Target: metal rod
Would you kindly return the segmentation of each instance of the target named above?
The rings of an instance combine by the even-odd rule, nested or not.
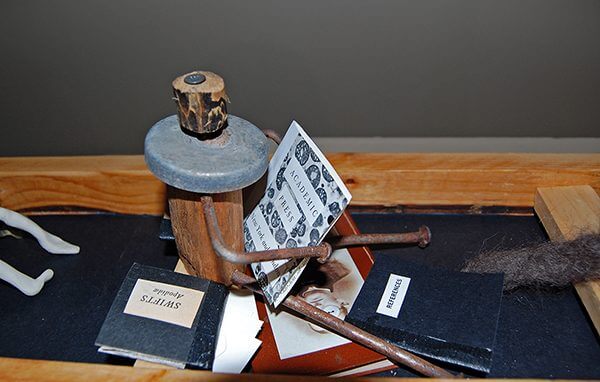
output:
[[[280,144],[282,139],[280,135],[275,131],[270,129],[264,129],[262,130],[265,136],[273,141],[278,145]]]
[[[351,340],[369,348],[385,356],[396,363],[404,365],[428,377],[445,378],[456,378],[458,377],[441,368],[421,358],[359,328],[317,308],[298,297],[294,296],[289,296],[281,303],[286,307]],[[231,279],[232,283],[240,287],[246,288],[254,292],[262,295],[262,291],[252,286],[257,281],[253,278],[236,270],[232,275]]]
[[[201,201],[208,232],[214,250],[219,256],[232,263],[247,264],[261,261],[282,260],[296,258],[316,257],[318,261],[322,263],[326,262],[331,255],[332,251],[331,244],[325,243],[316,246],[293,248],[288,248],[251,252],[238,252],[227,247],[224,243],[217,219],[212,197],[208,196],[202,196]]]
[[[421,225],[419,231],[406,233],[370,234],[363,234],[331,237],[318,246],[295,248],[285,248],[244,253],[232,250],[225,245],[218,223],[212,197],[204,195],[201,200],[208,231],[213,248],[217,254],[232,263],[247,264],[260,261],[283,260],[295,258],[316,257],[319,262],[325,263],[331,255],[333,248],[341,248],[351,246],[381,244],[417,244],[421,247],[425,247],[430,242],[431,236],[429,228]]]
[[[351,246],[371,245],[382,244],[417,244],[422,248],[428,245],[431,240],[431,232],[427,226],[421,226],[418,231],[414,232],[404,233],[367,234],[362,234],[342,236],[338,236],[326,238],[327,242],[331,244],[333,248],[339,248]]]

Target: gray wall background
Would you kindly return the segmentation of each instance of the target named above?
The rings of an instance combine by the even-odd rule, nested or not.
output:
[[[159,119],[175,111],[169,83],[175,76],[194,69],[209,69],[224,76],[232,102],[230,111],[263,127],[283,132],[294,118],[313,136],[477,137],[600,137],[600,0],[512,0],[508,1],[456,0],[397,1],[393,0],[245,1],[12,1],[0,3],[0,155],[61,155],[142,153],[144,133]]]

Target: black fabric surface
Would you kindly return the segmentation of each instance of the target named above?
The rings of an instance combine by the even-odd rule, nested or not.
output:
[[[53,268],[55,276],[36,297],[28,297],[0,280],[0,323],[0,356],[85,362],[118,363],[131,361],[98,353],[94,342],[123,279],[134,262],[173,270],[177,260],[174,243],[158,240],[161,217],[108,215],[44,216],[34,218],[41,226],[82,247],[80,255],[52,255],[45,253],[32,237],[22,239],[0,238],[0,258],[27,274],[36,277],[47,268]],[[600,342],[574,290],[570,289],[557,293],[521,291],[503,297],[490,377],[573,378],[600,378]],[[420,224],[427,224],[432,229],[433,239],[429,248],[374,248],[376,253],[394,256],[430,266],[458,270],[466,259],[475,255],[481,250],[499,247],[507,248],[547,240],[536,218],[530,217],[480,215],[433,215],[353,214],[360,230],[364,232],[386,232],[416,230]],[[409,371],[398,369],[385,375],[412,376]]]
[[[53,269],[55,274],[38,295],[33,297],[26,296],[5,282],[0,280],[0,321],[2,325],[0,332],[0,356],[71,361],[133,364],[132,360],[99,353],[94,343],[109,309],[127,273],[134,262],[174,270],[177,259],[174,243],[163,242],[156,237],[161,219],[153,217],[107,215],[55,216],[41,216],[32,218],[45,229],[81,247],[80,253],[76,255],[53,255],[46,253],[30,235],[21,240],[10,238],[0,238],[0,258],[22,272],[35,277],[48,268]]]
[[[182,274],[169,270],[134,263],[117,294],[96,340],[97,346],[105,346],[135,353],[140,353],[186,364],[193,367],[211,370],[215,355],[216,343],[227,294],[226,286],[203,279]],[[138,279],[141,279],[179,286],[204,292],[201,304],[190,328],[158,320],[123,313]]]
[[[345,320],[414,353],[475,370],[488,373],[490,370],[500,307],[503,281],[502,275],[466,273],[437,268],[432,268],[379,253],[375,255],[375,263],[350,311]],[[388,301],[390,295],[385,292],[391,274],[410,278],[406,296],[403,300],[394,302],[400,309],[397,317],[391,317],[377,312],[380,301]]]
[[[600,342],[588,317],[573,288],[558,292],[521,291],[503,296],[491,371],[486,377],[561,378],[577,378],[596,379],[600,377]],[[527,216],[475,215],[410,215],[388,214],[353,214],[360,231],[365,233],[413,231],[423,224],[428,225],[432,232],[432,243],[426,248],[408,247],[402,248],[382,247],[373,249],[376,255],[386,255],[409,261],[452,270],[459,270],[466,259],[475,256],[482,250],[497,248],[512,248],[548,240],[545,233],[536,217]],[[378,374],[384,376],[415,376],[409,370],[399,369]],[[446,367],[472,375],[470,371]]]

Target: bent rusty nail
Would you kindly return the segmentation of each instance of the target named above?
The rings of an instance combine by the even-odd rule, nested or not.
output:
[[[280,135],[276,131],[269,129],[263,129],[262,131],[265,136],[273,141],[278,145],[280,144],[282,139]]]
[[[326,241],[331,244],[333,248],[341,248],[351,246],[367,245],[386,244],[417,244],[422,248],[428,245],[431,240],[431,230],[426,226],[421,226],[418,231],[405,233],[364,234],[360,234],[343,236],[337,236],[326,238]]]
[[[219,256],[232,263],[247,264],[260,261],[285,260],[295,258],[316,257],[319,262],[323,263],[327,261],[331,255],[332,251],[331,244],[325,243],[316,246],[292,248],[288,248],[251,252],[246,253],[232,250],[225,245],[218,223],[212,197],[208,196],[202,196],[201,200],[208,233],[214,250]]]
[[[308,303],[299,297],[290,295],[281,303],[286,307],[347,338],[355,342],[363,345],[387,357],[396,363],[404,365],[428,377],[445,378],[456,378],[456,376],[441,368],[425,360],[386,341],[319,309]],[[250,290],[261,295],[262,291],[252,286],[257,282],[254,278],[236,270],[231,276],[231,280],[233,284]]]

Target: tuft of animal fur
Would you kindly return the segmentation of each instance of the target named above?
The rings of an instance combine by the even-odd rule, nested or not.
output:
[[[510,250],[485,252],[467,261],[462,270],[464,272],[487,273],[504,273],[504,291],[508,292],[520,288],[549,289],[559,289],[567,287],[572,283],[596,279],[600,279],[600,235],[596,234],[582,235],[575,240],[559,242],[546,242],[538,245]]]

